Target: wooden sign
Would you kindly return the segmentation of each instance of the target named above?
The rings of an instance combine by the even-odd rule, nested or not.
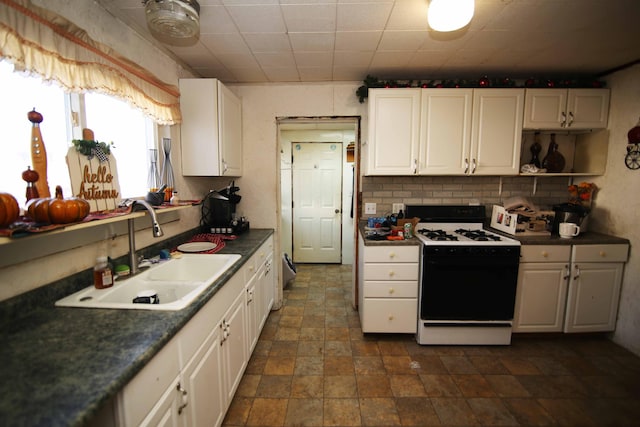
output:
[[[113,152],[107,155],[86,155],[79,152],[74,145],[69,148],[66,158],[70,175],[73,196],[87,200],[91,207],[91,212],[110,210],[116,209],[121,201],[121,195],[117,172],[116,160]]]

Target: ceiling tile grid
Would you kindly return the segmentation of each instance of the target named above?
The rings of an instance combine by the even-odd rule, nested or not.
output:
[[[383,79],[420,79],[467,78],[496,74],[516,77],[599,74],[640,60],[640,26],[636,23],[640,15],[640,0],[475,0],[475,16],[465,29],[449,33],[438,33],[429,29],[427,23],[428,0],[200,0],[200,37],[191,45],[174,46],[154,40],[146,28],[144,9],[141,0],[97,0],[100,4],[195,73],[203,77],[215,77],[227,82],[303,82],[361,80],[370,75]]]

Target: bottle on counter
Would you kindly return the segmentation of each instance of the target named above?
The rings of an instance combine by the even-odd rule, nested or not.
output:
[[[108,262],[107,256],[101,256],[96,258],[96,263],[94,267],[94,284],[95,288],[100,289],[107,288],[113,286],[113,274]]]
[[[178,205],[180,202],[177,191],[173,191],[173,194],[170,200],[170,204],[173,205]]]
[[[402,209],[400,209],[397,215],[397,219],[402,219],[404,218],[404,214]]]

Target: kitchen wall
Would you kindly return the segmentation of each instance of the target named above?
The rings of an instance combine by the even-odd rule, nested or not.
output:
[[[594,229],[627,238],[631,241],[630,257],[625,267],[617,326],[613,337],[614,341],[640,355],[640,223],[638,219],[640,210],[640,170],[630,170],[624,164],[627,141],[627,132],[636,125],[640,117],[640,65],[636,65],[625,70],[618,72],[606,79],[611,90],[611,102],[609,128],[610,135],[606,174],[593,180],[600,189],[592,216]]]

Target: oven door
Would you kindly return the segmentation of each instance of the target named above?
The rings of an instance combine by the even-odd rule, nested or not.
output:
[[[455,321],[482,321],[513,320],[520,251],[519,246],[509,247],[474,247],[470,246],[456,247],[443,247],[425,246],[423,252],[423,272],[420,303],[420,316],[422,320]]]

